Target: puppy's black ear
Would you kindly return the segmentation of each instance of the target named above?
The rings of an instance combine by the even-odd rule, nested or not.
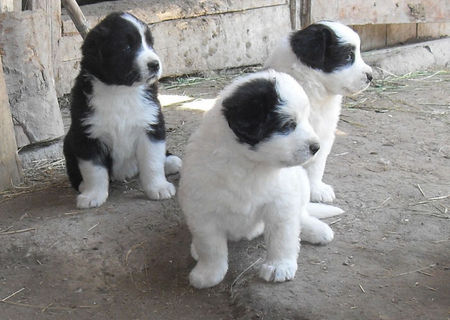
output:
[[[109,33],[109,29],[103,25],[98,25],[89,32],[84,41],[82,47],[82,53],[83,57],[81,63],[83,68],[93,74],[99,77],[102,72],[103,54],[104,45]]]
[[[323,25],[317,24],[312,24],[306,28],[293,33],[290,38],[290,44],[293,51],[297,57],[304,64],[315,69],[319,69],[323,70],[325,66],[325,60],[327,48],[331,43],[333,34],[329,28]]]
[[[253,147],[257,144],[270,136],[279,124],[276,109],[280,102],[278,94],[275,87],[275,81],[262,78],[257,78],[244,83],[236,88],[234,92],[223,100],[222,105],[222,111],[227,121],[229,126],[236,136],[239,142],[248,144]]]

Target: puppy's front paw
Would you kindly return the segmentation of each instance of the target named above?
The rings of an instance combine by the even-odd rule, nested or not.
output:
[[[181,169],[182,165],[182,161],[179,157],[172,155],[170,155],[166,157],[164,167],[165,175],[169,175],[178,173]]]
[[[175,195],[176,192],[175,187],[173,184],[165,180],[160,180],[162,181],[156,182],[144,188],[146,195],[152,200],[157,200],[168,199]]]
[[[96,191],[92,191],[90,192],[81,193],[81,194],[77,196],[77,207],[82,209],[89,208],[98,207],[102,205],[106,200],[108,196],[108,192]]]
[[[335,199],[335,194],[333,189],[331,186],[320,181],[321,182],[315,183],[311,183],[311,201],[314,202],[333,202]]]
[[[225,264],[207,264],[199,262],[191,272],[189,276],[190,284],[194,287],[200,289],[204,288],[208,288],[216,285],[222,281],[227,271],[228,266]]]
[[[314,227],[308,230],[301,231],[301,239],[302,241],[306,241],[313,244],[318,244],[323,245],[327,244],[332,241],[334,237],[334,233],[332,229],[325,223],[321,221],[317,221],[317,222],[318,223],[314,224]]]
[[[259,276],[267,281],[279,282],[283,282],[288,280],[292,280],[294,278],[297,268],[297,262],[294,260],[283,260],[279,261],[267,262],[261,266]]]

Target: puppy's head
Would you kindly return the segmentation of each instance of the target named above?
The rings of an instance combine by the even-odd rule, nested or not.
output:
[[[236,142],[244,146],[245,154],[250,160],[278,167],[285,167],[303,164],[313,157],[320,147],[317,137],[308,121],[309,113],[309,101],[301,86],[289,75],[269,70],[244,77],[232,84],[224,93],[222,99],[222,112],[234,136]]]
[[[357,33],[350,28],[338,22],[326,21],[313,24],[302,30],[297,31],[291,34],[290,39],[290,45],[293,52],[302,63],[322,73],[322,79],[326,88],[333,94],[348,95],[358,92],[367,88],[372,78],[372,69],[363,61],[360,51],[360,39]]]
[[[161,63],[159,58],[153,49],[153,38],[147,25],[132,15],[127,13],[117,12],[109,15],[89,32],[82,46],[83,57],[81,63],[82,68],[106,84],[121,85],[131,86],[135,84],[152,83],[158,80],[161,75]]]

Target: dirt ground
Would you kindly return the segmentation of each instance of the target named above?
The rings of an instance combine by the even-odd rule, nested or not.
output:
[[[436,320],[450,317],[450,157],[450,70],[432,70],[377,80],[367,92],[345,100],[337,138],[329,159],[324,181],[334,185],[337,197],[336,204],[346,211],[343,215],[328,220],[335,232],[335,240],[327,246],[302,245],[297,276],[293,281],[280,284],[263,283],[256,275],[265,253],[262,238],[230,244],[230,268],[225,280],[215,288],[198,291],[189,286],[187,276],[194,263],[189,254],[190,237],[175,199],[157,202],[146,200],[137,181],[112,184],[109,200],[99,209],[76,210],[75,193],[70,187],[64,172],[64,160],[38,162],[26,172],[26,183],[0,195],[0,319],[309,319],[413,319]],[[209,102],[236,74],[252,71],[248,69],[189,78],[167,79],[161,84],[164,95],[186,95],[200,100],[165,107],[169,151],[182,156],[186,141],[201,119],[202,112],[195,109]],[[176,174],[169,179],[177,183],[179,178]],[[60,100],[67,108],[68,98]]]

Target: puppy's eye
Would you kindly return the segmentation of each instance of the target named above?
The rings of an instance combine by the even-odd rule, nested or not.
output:
[[[293,131],[295,130],[297,125],[295,121],[291,120],[289,120],[280,128],[280,132],[283,134],[288,134]]]
[[[350,52],[347,56],[346,58],[346,62],[349,63],[353,63],[355,58],[354,52]]]
[[[131,51],[131,46],[128,44],[126,44],[123,49],[124,52],[128,52]]]

